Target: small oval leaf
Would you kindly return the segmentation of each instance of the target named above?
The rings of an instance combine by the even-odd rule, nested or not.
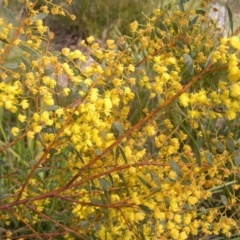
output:
[[[13,62],[9,62],[11,63],[7,63],[1,66],[8,69],[17,69],[19,65],[17,64],[19,63]]]
[[[148,214],[151,214],[152,212],[152,211],[148,206],[142,205],[138,205],[142,210]]]
[[[112,132],[113,132],[115,137],[117,138],[121,136],[122,135],[124,131],[123,132],[123,127],[121,123],[117,121],[115,121],[112,125],[111,130],[112,128]]]
[[[228,7],[227,7],[229,19],[230,29],[231,29],[231,33],[233,33],[233,15],[231,9]]]
[[[126,164],[128,163],[127,158],[121,146],[119,146],[119,149],[122,156]]]
[[[49,111],[54,111],[61,108],[61,107],[57,105],[54,105],[46,107],[46,109],[44,110]]]
[[[143,184],[145,186],[150,189],[153,187],[145,180],[141,177],[139,176],[137,176],[139,179]]]
[[[159,21],[158,25],[160,29],[161,30],[167,33],[168,31],[167,27],[165,26],[163,22]]]
[[[208,163],[212,165],[213,163],[213,158],[211,153],[209,152],[205,152],[204,155]]]
[[[38,13],[37,15],[30,18],[32,22],[36,22],[38,20],[42,20],[48,16],[48,14],[44,13]]]
[[[217,150],[219,153],[223,153],[225,149],[223,144],[219,141],[217,141],[216,144]]]
[[[21,44],[19,45],[22,50],[25,51],[34,57],[39,57],[40,56],[38,52],[37,52],[33,49],[28,46]]]
[[[226,206],[228,203],[227,197],[223,195],[221,195],[221,202]]]
[[[21,59],[25,66],[27,71],[30,71],[31,70],[31,66],[27,59],[21,56]]]
[[[169,162],[171,169],[175,172],[177,172],[175,173],[179,176],[181,176],[181,170],[178,164],[172,160],[170,158]]]
[[[234,152],[234,163],[236,167],[239,167],[240,165],[240,154],[239,150],[235,151]]]
[[[187,68],[187,69],[191,75],[194,73],[193,65],[193,61],[190,55],[186,54],[183,54],[184,62]]]
[[[199,9],[197,11],[196,9],[196,14],[198,14],[205,15],[206,11]]]
[[[184,49],[184,47],[182,43],[177,41],[176,44],[177,47],[181,49]]]
[[[189,21],[189,25],[190,27],[194,25],[194,23],[195,25],[197,21],[199,16],[198,15],[196,16],[191,20]]]
[[[98,180],[100,184],[104,191],[108,191],[108,184],[106,180],[107,179],[102,178],[98,178]]]
[[[155,172],[151,171],[150,170],[151,177],[152,179],[159,188],[161,185],[161,183],[158,176]]]
[[[3,6],[2,8],[4,12],[4,14],[8,21],[14,25],[16,25],[16,21],[11,11],[7,8]]]
[[[107,200],[108,201],[109,201],[108,188],[108,184],[106,179],[102,178],[98,178],[98,180],[104,192],[104,195]]]
[[[201,166],[201,155],[199,149],[199,148],[196,142],[194,142],[194,146],[193,151],[197,161],[198,165]]]
[[[178,27],[176,23],[174,22],[173,21],[172,25],[175,32],[178,33]]]
[[[229,151],[234,151],[235,149],[235,144],[233,139],[231,138],[227,138],[226,143],[227,147]]]

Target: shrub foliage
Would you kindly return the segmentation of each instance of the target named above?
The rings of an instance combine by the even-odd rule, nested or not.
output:
[[[90,36],[81,42],[81,51],[64,48],[59,52],[48,50],[54,35],[42,21],[50,14],[68,15],[74,21],[75,16],[48,0],[38,8],[37,1],[19,0],[25,8],[24,16],[19,23],[7,5],[2,9],[0,21],[0,79],[0,132],[1,136],[0,195],[0,234],[3,239],[179,239],[239,238],[239,186],[240,147],[239,128],[240,72],[238,59],[240,48],[239,38],[233,33],[229,38],[221,38],[214,22],[208,19],[203,8],[196,10],[191,9],[191,1],[176,1],[161,9],[157,9],[142,23],[135,21],[130,24],[131,35],[107,40],[104,48]],[[70,5],[72,0],[65,0]]]

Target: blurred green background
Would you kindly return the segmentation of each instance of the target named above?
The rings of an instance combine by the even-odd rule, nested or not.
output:
[[[228,6],[233,16],[234,30],[240,25],[240,0],[202,0],[157,0],[104,0],[72,0],[72,6],[68,5],[65,0],[52,0],[52,4],[61,6],[67,9],[69,13],[73,14],[77,17],[75,21],[72,21],[69,17],[59,16],[50,16],[45,19],[45,23],[49,26],[50,30],[55,33],[54,45],[54,49],[60,50],[64,47],[69,47],[73,49],[77,48],[79,41],[91,35],[95,37],[98,42],[104,43],[106,39],[112,38],[115,39],[120,36],[126,35],[130,35],[129,30],[129,24],[135,20],[145,24],[146,20],[146,16],[151,16],[152,11],[157,8],[164,9],[170,4],[176,4],[189,2],[184,6],[197,9],[201,8],[200,3],[204,1],[208,13],[213,18],[226,23],[225,27],[229,26]],[[18,1],[9,1],[9,8],[14,10],[19,19],[25,14],[23,5],[22,7]],[[38,7],[46,4],[44,0],[39,0],[36,7]],[[4,0],[0,0],[0,8],[3,4]],[[219,8],[218,12],[212,9]]]
[[[117,37],[125,35],[130,35],[129,28],[129,24],[135,20],[141,23],[146,23],[146,16],[151,16],[154,9],[159,8],[162,10],[166,9],[171,4],[176,4],[188,2],[185,6],[185,8],[193,8],[197,9],[201,8],[201,0],[188,0],[190,1],[182,0],[147,0],[149,1],[141,0],[72,0],[72,6],[67,6],[63,0],[55,0],[54,3],[61,5],[67,8],[69,12],[73,14],[77,17],[75,21],[71,21],[68,17],[57,16],[48,18],[47,23],[55,34],[55,48],[60,49],[66,46],[74,48],[80,40],[92,35],[96,38],[98,42],[103,43],[110,38],[116,39]],[[208,2],[205,7],[209,15],[213,9],[218,8],[218,12],[214,12],[214,16],[211,16],[219,22],[224,22],[225,24],[224,28],[229,28],[229,22],[228,7],[233,15],[234,31],[240,24],[239,18],[240,12],[240,4],[238,0],[213,0],[204,2]],[[43,4],[43,0],[38,3]]]

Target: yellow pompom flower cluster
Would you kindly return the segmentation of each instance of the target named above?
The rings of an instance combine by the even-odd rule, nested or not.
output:
[[[0,207],[9,214],[1,213],[0,220],[6,229],[13,222],[18,231],[6,232],[4,238],[19,237],[22,232],[30,233],[22,227],[24,223],[36,238],[40,236],[39,229],[46,228],[45,237],[62,237],[69,239],[90,237],[101,239],[156,239],[172,239],[181,240],[223,234],[229,237],[238,231],[237,218],[239,210],[237,197],[239,164],[239,141],[234,139],[234,133],[222,138],[212,120],[225,117],[225,121],[237,119],[240,109],[240,74],[238,60],[240,46],[239,39],[235,37],[220,40],[216,50],[209,36],[203,37],[199,27],[205,16],[198,16],[200,20],[190,18],[177,8],[174,12],[163,11],[157,8],[144,26],[136,21],[130,24],[130,30],[133,34],[133,39],[124,37],[118,42],[112,39],[107,40],[104,50],[92,35],[81,42],[81,46],[87,49],[88,55],[78,49],[73,51],[64,47],[60,53],[51,53],[43,43],[43,39],[50,44],[53,34],[47,35],[47,30],[40,18],[49,13],[74,16],[50,1],[39,9],[27,0],[26,7],[30,14],[16,32],[22,37],[20,42],[15,39],[10,44],[24,54],[21,64],[4,63],[4,54],[1,64],[0,100],[1,116],[9,125],[1,128],[3,147],[3,185],[7,185]],[[217,77],[214,83],[208,82],[212,73],[217,74],[220,69],[226,74]],[[223,195],[216,201],[215,196],[228,191],[228,198]],[[6,30],[2,39],[10,38]],[[0,27],[6,25],[0,18]],[[59,79],[63,80],[64,84],[60,84]],[[217,203],[217,208],[213,207]]]

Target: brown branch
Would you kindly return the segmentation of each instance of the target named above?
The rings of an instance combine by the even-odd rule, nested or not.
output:
[[[63,228],[65,231],[74,233],[75,234],[79,237],[83,237],[79,235],[80,234],[71,229],[63,225],[56,221],[57,220],[52,219],[46,215],[39,211],[29,204],[27,202],[26,206],[35,212],[39,215],[40,215],[44,218],[50,221]],[[84,237],[83,239],[85,239]]]
[[[36,163],[27,177],[27,178],[22,187],[17,197],[16,202],[20,199],[22,194],[28,183],[30,179],[31,178],[38,167],[40,165],[45,161],[48,154],[50,150],[55,144],[66,127],[70,122],[71,121],[74,114],[77,110],[79,106],[87,97],[92,89],[98,84],[98,80],[96,80],[89,88],[88,92],[85,95],[85,96],[73,103],[77,104],[77,105],[73,110],[73,111],[69,116],[64,124],[57,134],[54,139],[45,150],[43,154],[37,163]],[[73,104],[72,102],[68,107],[72,106]]]
[[[232,35],[233,36],[237,36],[240,32],[240,26],[239,26]]]
[[[0,205],[0,210],[7,209],[9,209],[15,206],[27,204],[29,202],[50,198],[58,198],[63,199],[67,201],[74,201],[72,200],[67,197],[59,195],[59,193],[65,191],[66,189],[67,188],[64,187],[39,195],[20,200],[16,202],[16,201],[11,202],[6,204]],[[147,166],[169,166],[169,163],[153,162],[139,162],[141,163],[131,164],[126,164],[121,166],[115,167],[104,172],[96,174],[96,175],[85,178],[85,179],[75,183],[70,186],[72,187],[76,187],[83,184],[85,182],[95,179],[113,172],[120,171],[128,168],[132,166],[136,167]],[[129,207],[133,205],[126,202],[121,202],[121,204],[117,203],[118,204],[99,205],[88,202],[79,202],[80,204],[85,205],[92,206],[111,207],[115,208],[116,207]],[[179,164],[179,166],[186,166],[191,167],[198,166],[198,164],[185,163],[183,164]],[[204,167],[208,168],[212,165],[205,163],[207,164],[202,164],[202,167]]]
[[[24,25],[27,18],[26,16],[21,22],[19,26],[16,30],[12,38],[7,46],[0,59],[0,65],[1,65],[7,55],[11,48],[14,42],[20,33],[20,32]],[[33,3],[33,7],[37,4],[38,0],[37,0]]]
[[[22,194],[28,183],[30,179],[33,175],[36,170],[39,166],[40,165],[45,161],[48,154],[50,150],[55,144],[66,127],[70,122],[72,118],[72,117],[77,110],[80,104],[84,101],[88,94],[86,94],[83,98],[78,100],[78,103],[76,107],[75,107],[73,111],[68,117],[66,121],[55,137],[54,139],[45,150],[41,157],[38,161],[34,166],[31,171],[27,177],[27,178],[22,187],[17,197],[16,202],[20,199]],[[91,88],[97,83],[95,82],[96,83],[92,85]]]
[[[26,223],[28,222],[21,217],[21,216],[11,209],[9,209],[9,211],[23,222],[35,235],[36,238],[36,235],[39,239],[43,240],[43,238],[33,229],[29,223]]]
[[[98,160],[102,158],[104,156],[111,150],[119,144],[123,139],[127,137],[141,126],[148,121],[154,116],[161,110],[170,104],[176,99],[183,93],[187,90],[196,82],[200,79],[207,73],[211,71],[211,68],[213,64],[212,62],[206,69],[195,77],[186,85],[180,90],[172,97],[168,99],[161,105],[155,109],[145,117],[142,119],[128,130],[121,135],[118,139],[107,148],[103,150],[101,154],[100,154],[94,158],[80,170],[79,171],[63,188],[65,189],[69,188],[72,183],[79,177],[92,165]]]
[[[83,184],[84,183],[94,179],[96,179],[109,174],[113,172],[119,171],[132,167],[150,166],[156,166],[160,167],[170,166],[169,163],[151,162],[139,162],[141,163],[131,164],[127,164],[112,168],[108,170],[86,178],[71,185],[71,187],[76,187]],[[198,166],[200,165],[196,164],[189,164],[185,163],[183,164],[179,164],[180,167],[183,166],[191,167]],[[208,168],[212,166],[209,164],[202,164],[202,167],[205,167]],[[61,189],[55,191],[57,191],[57,192]]]
[[[6,150],[13,145],[18,141],[25,137],[26,135],[26,133],[22,135],[13,141],[8,144],[0,150],[0,153],[4,152]]]
[[[121,215],[125,222],[128,228],[132,233],[133,231],[134,236],[135,234],[136,239],[141,239],[137,234],[135,231],[134,226],[130,223],[129,222],[126,218],[121,208],[116,209],[119,210],[121,214]]]

